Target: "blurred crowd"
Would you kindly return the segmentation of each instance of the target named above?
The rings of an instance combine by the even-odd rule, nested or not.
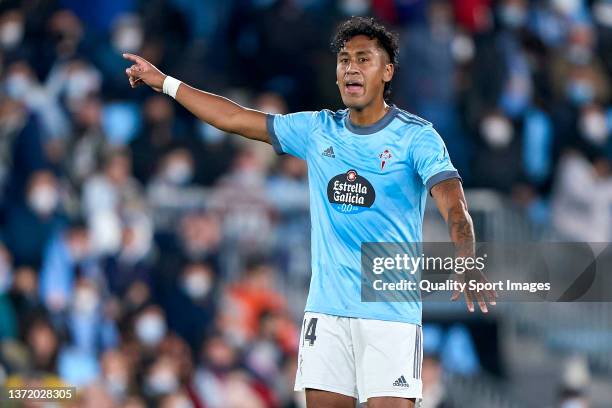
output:
[[[269,113],[342,107],[334,81],[335,56],[327,50],[335,24],[350,15],[374,15],[401,34],[400,66],[393,84],[392,102],[433,122],[445,141],[467,188],[489,188],[511,199],[534,224],[552,228],[566,240],[610,241],[612,237],[612,113],[610,81],[612,70],[612,0],[457,0],[453,1],[345,0],[88,0],[6,0],[0,3],[0,384],[73,384],[83,389],[75,405],[95,407],[239,408],[300,406],[301,399],[292,392],[301,310],[309,279],[309,241],[308,190],[305,163],[289,156],[277,158],[269,146],[241,140],[200,122],[166,96],[145,88],[131,89],[125,79],[123,52],[137,53],[180,80]],[[423,380],[435,385],[441,380],[435,352],[427,362]],[[445,407],[439,388],[426,386],[426,393]]]

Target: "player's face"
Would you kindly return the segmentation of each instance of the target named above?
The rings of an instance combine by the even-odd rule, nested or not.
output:
[[[337,66],[336,70],[337,82],[343,102],[347,107],[355,109],[362,109],[369,105],[378,98],[383,98],[384,88],[385,83],[390,81],[393,75],[393,64],[389,63],[388,55],[378,44],[377,39],[371,39],[364,35],[358,35],[349,40],[337,55]]]

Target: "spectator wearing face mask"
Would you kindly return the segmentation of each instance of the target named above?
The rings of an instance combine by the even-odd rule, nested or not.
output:
[[[590,148],[598,149],[611,160],[612,158],[612,145],[610,136],[612,133],[612,127],[609,123],[603,106],[596,104],[589,104],[580,109],[577,125],[577,132],[580,138],[579,144],[585,144]]]
[[[205,334],[210,331],[213,325],[217,308],[217,285],[214,272],[208,264],[193,262],[185,265],[177,279],[171,287],[159,295],[167,315],[173,317],[169,322],[169,327],[187,341],[194,351],[203,341]]]
[[[277,218],[275,230],[275,245],[279,258],[283,260],[280,270],[288,275],[288,283],[296,288],[296,296],[303,296],[303,288],[310,279],[310,269],[307,264],[310,256],[310,234],[309,195],[306,163],[302,160],[287,154],[281,158],[278,164],[278,170],[267,179],[267,189],[269,197],[276,197],[272,202]]]
[[[165,315],[162,309],[158,305],[150,304],[141,310],[134,318],[133,328],[134,332],[134,338],[143,349],[144,355],[149,356],[155,355],[157,348],[168,333],[168,329]]]
[[[126,97],[126,89],[123,85],[122,68],[123,67],[121,54],[124,52],[136,53],[140,52],[144,43],[145,35],[143,23],[141,17],[130,12],[118,14],[113,18],[110,27],[110,41],[96,44],[92,59],[99,68],[105,79],[105,92],[110,95],[117,97]]]
[[[605,101],[610,97],[610,82],[606,76],[602,62],[596,52],[596,39],[593,27],[586,24],[573,26],[566,46],[552,60],[550,66],[554,89],[558,98],[563,98],[573,106],[579,106],[590,103]]]
[[[426,355],[423,360],[422,374],[423,380],[423,399],[422,408],[453,408],[454,406],[450,401],[446,391],[446,387],[443,380],[443,369],[440,363],[439,357],[436,355]]]
[[[443,138],[455,165],[462,174],[465,166],[467,152],[458,120],[456,95],[458,86],[457,74],[459,65],[464,62],[463,57],[457,51],[458,40],[472,41],[461,35],[454,23],[452,5],[449,1],[431,1],[429,2],[416,2],[415,7],[425,7],[426,21],[411,23],[402,33],[399,65],[409,67],[409,69],[398,71],[398,91],[395,97],[398,104],[405,105],[413,112],[436,124],[436,128]],[[419,64],[411,63],[418,59]],[[417,3],[428,4],[424,6]]]
[[[77,111],[81,103],[93,96],[99,95],[102,84],[102,77],[98,69],[87,60],[83,58],[71,58],[57,64],[49,74],[46,83],[46,88],[56,100],[62,103],[69,112],[73,113]]]
[[[131,162],[130,155],[125,150],[112,150],[106,157],[103,170],[89,178],[83,185],[82,202],[82,208],[92,232],[92,250],[97,254],[104,255],[118,252],[121,246],[122,220],[134,213],[140,216],[146,216],[146,204],[139,183],[131,176]]]
[[[104,311],[104,298],[99,287],[93,280],[85,278],[81,278],[76,281],[67,321],[67,327],[71,338],[70,345],[80,352],[87,354],[93,359],[103,350],[118,346],[119,334],[113,321],[107,318]]]
[[[34,172],[28,181],[24,202],[17,202],[9,207],[5,228],[6,243],[14,257],[17,264],[31,265],[35,267],[40,266],[45,248],[52,236],[57,233],[64,223],[64,218],[61,214],[60,189],[57,179],[53,173],[47,170]]]
[[[247,251],[265,251],[271,244],[272,230],[274,223],[272,202],[273,198],[268,196],[265,183],[266,179],[266,170],[258,155],[250,149],[240,152],[235,160],[232,171],[220,180],[211,195],[210,200],[211,209],[220,216],[224,236],[229,243]],[[235,249],[225,254],[228,261],[235,257]]]
[[[174,361],[177,366],[178,378],[180,385],[178,392],[184,395],[192,403],[194,408],[205,408],[203,402],[197,394],[196,387],[194,380],[195,369],[194,362],[197,351],[194,353],[185,340],[180,336],[174,333],[172,333],[164,339],[160,345],[159,350],[159,355],[166,356]]]
[[[0,46],[3,52],[10,53],[17,50],[22,43],[25,31],[25,21],[23,13],[17,9],[9,9],[0,15]]]
[[[122,351],[115,349],[110,349],[101,354],[100,360],[100,374],[97,383],[101,385],[110,396],[115,404],[119,404],[127,401],[130,392],[134,390],[135,385],[134,378],[134,367],[131,367],[128,360]]]
[[[181,269],[185,264],[202,262],[211,266],[213,270],[219,271],[220,265],[220,249],[222,236],[220,223],[217,217],[211,213],[197,211],[184,214],[174,227],[171,234],[160,234],[156,241],[160,251],[155,270],[155,289],[161,294],[174,285],[176,278],[176,271]]]
[[[234,139],[230,137],[225,133],[204,122],[197,122],[195,125],[195,133],[198,138],[198,144],[194,146],[194,156],[198,158],[196,162],[196,171],[194,181],[196,184],[204,186],[211,186],[215,184],[220,177],[227,173],[230,168],[237,150]]]
[[[195,162],[191,152],[183,147],[179,147],[171,150],[161,158],[156,174],[149,183],[147,189],[147,198],[154,214],[154,219],[156,223],[156,229],[166,231],[172,228],[185,211],[201,208],[206,198],[204,190],[194,185],[193,181],[195,169]]]
[[[564,388],[559,390],[557,398],[556,408],[588,408],[591,406],[588,398],[582,390],[580,390],[569,388]]]
[[[147,184],[152,175],[156,174],[156,165],[164,154],[176,145],[177,141],[175,133],[175,120],[174,107],[165,97],[158,95],[150,96],[144,103],[142,117],[143,125],[139,133],[135,139],[131,141],[129,147],[132,153],[134,171],[134,175],[142,184]]]
[[[145,395],[150,402],[154,404],[160,401],[163,397],[181,390],[181,384],[179,374],[179,366],[178,362],[167,355],[163,354],[156,358],[147,370],[142,384]]]
[[[70,305],[74,292],[77,272],[81,275],[99,282],[102,278],[98,263],[92,256],[88,229],[82,220],[76,219],[65,229],[55,235],[51,240],[45,250],[40,275],[40,296],[44,305],[52,315],[61,315]]]
[[[100,99],[92,96],[87,98],[80,104],[72,115],[74,124],[73,129],[73,133],[68,148],[73,153],[67,159],[66,171],[70,177],[72,182],[78,187],[98,170],[98,162],[111,148],[107,140],[102,127],[102,103]]]
[[[142,214],[134,213],[127,219],[123,220],[121,235],[121,244],[117,251],[103,258],[102,263],[108,288],[113,296],[124,297],[132,285],[139,282],[150,287],[152,280],[152,274],[154,258],[153,251],[153,229],[149,218]]]
[[[25,60],[19,60],[9,65],[7,69],[7,76],[4,82],[4,89],[11,98],[22,103],[34,115],[39,118],[43,139],[52,138],[63,138],[68,134],[70,125],[68,119],[56,100],[43,84],[40,83],[32,67]]]
[[[569,150],[562,157],[560,161],[552,198],[552,219],[556,232],[564,239],[576,242],[607,242],[612,239],[611,232],[612,219],[610,215],[610,208],[612,201],[611,162],[595,149],[591,149],[590,157],[576,150]]]
[[[515,183],[520,180],[523,174],[521,155],[521,145],[520,134],[517,129],[515,123],[502,113],[495,111],[483,116],[478,129],[480,137],[476,155],[479,159],[473,161],[473,183],[478,187],[492,188],[506,192],[510,192]]]
[[[246,348],[244,358],[246,366],[260,379],[273,388],[278,388],[282,386],[279,382],[282,368],[283,358],[287,355],[291,355],[297,353],[298,345],[295,339],[298,339],[298,334],[291,318],[281,313],[271,312],[264,312],[259,319],[259,331]]]
[[[257,388],[257,382],[244,371],[237,369],[240,365],[239,352],[224,336],[217,333],[210,336],[202,345],[201,361],[196,372],[194,380],[197,394],[207,408],[261,408],[266,407],[265,401],[266,387]],[[267,405],[273,407],[277,405]]]

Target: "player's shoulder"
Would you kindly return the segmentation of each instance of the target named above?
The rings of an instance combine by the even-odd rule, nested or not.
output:
[[[405,110],[395,106],[395,119],[399,122],[405,127],[410,128],[415,130],[420,129],[425,127],[429,127],[433,126],[432,123],[421,117]]]
[[[431,122],[417,115],[411,113],[399,108],[395,107],[395,116],[391,130],[401,138],[402,140],[409,141],[409,143],[426,143],[431,140],[435,140],[439,137]]]

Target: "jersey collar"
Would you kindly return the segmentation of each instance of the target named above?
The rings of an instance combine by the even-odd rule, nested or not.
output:
[[[397,113],[397,107],[394,105],[390,105],[390,108],[386,114],[378,121],[373,124],[366,126],[361,126],[351,123],[349,116],[350,116],[348,110],[344,120],[346,128],[353,133],[361,135],[367,135],[375,133],[385,128],[394,118]]]

